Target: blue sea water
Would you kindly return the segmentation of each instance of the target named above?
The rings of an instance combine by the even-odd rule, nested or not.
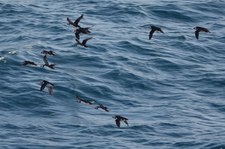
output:
[[[96,1],[92,0],[70,0],[64,1],[54,0],[15,0],[11,1],[5,0],[0,0],[0,96],[0,148],[11,149],[32,149],[47,148],[52,149],[63,148],[102,148],[117,149],[134,148],[149,149],[153,148],[168,149],[225,149],[225,51],[224,47],[225,37],[225,0],[217,0],[182,1],[174,0],[117,0],[113,1],[105,0]],[[81,40],[90,37],[94,38],[87,42],[88,48],[75,45],[74,27],[67,25],[66,17],[74,20],[83,13],[84,17],[79,24],[84,27],[91,26],[91,34],[81,36]],[[43,65],[41,50],[53,50],[57,56],[48,56],[49,62],[56,64],[56,69],[52,70],[48,68],[36,67],[27,67],[22,65],[23,60],[30,60]],[[76,95],[92,100],[107,106],[111,112],[105,112],[95,109],[95,105],[88,106],[77,102]],[[41,92],[39,82],[44,79],[55,84],[53,96],[49,95],[47,91]],[[129,126],[121,122],[121,128],[117,128],[113,117],[115,115],[120,115],[128,118]],[[151,25],[160,26],[165,33],[154,33],[152,40],[147,40]],[[200,37],[197,41],[194,34],[194,26],[207,27],[211,33],[200,33]]]

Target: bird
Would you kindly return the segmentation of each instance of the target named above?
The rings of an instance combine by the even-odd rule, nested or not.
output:
[[[91,105],[95,103],[95,101],[90,101],[80,98],[82,97],[76,96],[76,100],[77,99],[79,103],[83,103],[86,104]]]
[[[81,27],[75,30],[74,31],[76,38],[77,39],[79,40],[80,38],[80,33],[87,34],[92,33],[89,31],[89,27],[83,28]]]
[[[53,90],[54,84],[48,81],[44,80],[42,80],[40,84],[41,84],[40,92],[41,91],[43,91],[45,87],[48,87],[48,91],[51,96],[53,94]]]
[[[164,33],[161,28],[155,26],[151,26],[151,30],[149,34],[149,39],[150,41],[152,37],[154,32],[157,31],[162,32],[160,33]]]
[[[50,64],[48,63],[47,54],[45,54],[43,58],[43,60],[45,64],[44,63],[43,67],[46,66],[52,69],[54,69],[55,65],[56,64]]]
[[[99,105],[95,107],[95,109],[99,109],[99,108],[107,112],[109,112],[108,108],[105,106],[101,104],[99,104]]]
[[[199,32],[211,32],[206,28],[197,26],[193,29],[195,29],[195,35],[196,39],[199,39]]]
[[[81,27],[78,25],[80,21],[83,17],[83,14],[79,17],[73,22],[67,17],[68,25],[73,25],[75,27]]]
[[[115,119],[116,124],[119,129],[120,127],[120,121],[122,121],[128,126],[129,126],[127,120],[128,122],[128,119],[119,115],[114,115],[116,116],[111,117]]]
[[[24,66],[31,65],[37,66],[37,64],[31,61],[29,61],[25,60],[23,63]]]
[[[77,40],[76,38],[77,44],[78,44],[85,47],[88,47],[86,44],[88,40],[92,39],[94,37],[92,37],[84,39],[81,43],[78,38]]]
[[[47,55],[47,54],[50,55],[55,56],[57,54],[51,50],[49,51],[44,50],[40,53]]]

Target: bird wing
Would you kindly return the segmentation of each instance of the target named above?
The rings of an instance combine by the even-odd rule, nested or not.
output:
[[[48,50],[48,54],[53,56],[57,54],[56,53],[50,50],[49,52]]]
[[[94,108],[96,109],[100,108],[100,105],[99,105]]]
[[[46,65],[50,68],[53,69],[55,69],[54,66],[55,68],[55,64]]]
[[[161,33],[165,33],[162,31],[163,30],[159,28],[159,30]]]
[[[67,16],[67,20],[69,25],[73,25],[75,28],[76,26]]]
[[[47,52],[48,51],[44,50],[40,53],[45,54],[47,54]]]
[[[82,45],[86,46],[87,41],[93,38],[91,37],[86,39],[85,38],[82,42]]]
[[[41,86],[40,91],[44,91],[43,90],[46,86],[48,83],[49,82],[43,81]]]
[[[110,112],[109,111],[107,107],[104,107],[104,109],[106,112]]]
[[[37,64],[33,62],[29,63],[32,65],[35,65],[36,67]]]
[[[206,32],[211,32],[206,28],[202,28],[203,31]]]
[[[45,65],[49,65],[47,57],[47,55],[48,54],[44,55],[43,60],[45,64]]]
[[[52,95],[53,93],[53,86],[49,86],[48,89],[49,94]]]
[[[79,32],[75,32],[76,39],[80,39],[80,34],[79,36],[80,33]]]
[[[117,119],[115,121],[118,128],[120,127],[120,121],[121,120]]]
[[[74,23],[76,26],[76,27],[80,27],[79,26],[78,24],[83,17],[83,13],[81,16],[76,19]]]
[[[76,39],[77,44],[80,44],[81,46],[81,44],[80,40]]]
[[[126,126],[129,126],[127,120],[125,120],[124,123],[128,125]]]
[[[156,31],[153,29],[152,29],[149,34],[149,39],[150,41],[152,37],[154,32]]]
[[[201,31],[197,30],[196,29],[195,34],[196,39],[199,39],[199,32]]]

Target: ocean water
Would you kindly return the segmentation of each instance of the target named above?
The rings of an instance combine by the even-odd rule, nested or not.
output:
[[[0,148],[7,149],[40,149],[47,148],[51,149],[94,148],[125,149],[139,148],[144,149],[158,148],[163,149],[225,149],[225,143],[225,19],[225,0],[217,0],[182,1],[174,0],[117,0],[113,1],[105,0],[96,1],[92,0],[70,0],[64,1],[54,0],[15,0],[11,1],[5,0],[0,0],[0,96]],[[73,21],[83,13],[84,17],[79,24],[83,27],[91,27],[91,34],[81,36],[81,40],[89,37],[93,37],[87,44],[87,48],[75,45],[74,27],[67,25],[66,17],[70,17]],[[53,50],[57,55],[48,57],[49,63],[56,63],[56,69],[52,70],[48,68],[23,66],[22,61],[27,60],[34,61],[39,65],[43,65],[41,50]],[[105,112],[95,109],[96,104],[90,106],[76,102],[76,95],[89,100],[93,100],[108,107],[111,112]],[[46,89],[41,93],[39,82],[44,79],[55,84],[53,95],[49,95]],[[117,128],[113,117],[115,115],[120,115],[128,118],[129,127],[121,122],[121,128]],[[200,37],[197,41],[194,34],[194,26],[207,27],[211,33],[200,33]],[[148,39],[151,24],[162,28],[164,34],[158,32],[154,34],[152,40]]]

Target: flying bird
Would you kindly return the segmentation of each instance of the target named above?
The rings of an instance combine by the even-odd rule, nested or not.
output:
[[[89,104],[87,105],[91,105],[96,102],[94,101],[90,101],[80,98],[82,97],[76,96],[78,102],[80,103]]]
[[[43,58],[43,60],[45,64],[44,63],[43,67],[46,66],[52,69],[54,69],[55,65],[56,64],[49,64],[48,61],[47,54],[45,54]]]
[[[55,56],[57,54],[51,50],[49,51],[44,50],[40,53],[47,55],[47,54],[50,55]]]
[[[154,32],[157,31],[162,32],[160,33],[164,33],[161,28],[155,26],[151,26],[151,30],[149,34],[149,39],[150,41],[152,37]]]
[[[124,117],[117,115],[112,117],[115,119],[115,120],[117,127],[120,128],[120,122],[122,121],[128,126],[129,126],[127,120],[128,122],[128,119]]]
[[[76,38],[77,44],[78,44],[85,47],[88,47],[86,44],[88,40],[92,39],[94,37],[89,37],[91,38],[84,39],[81,43],[78,38],[77,40]]]
[[[107,112],[109,112],[108,108],[105,106],[101,104],[99,104],[99,105],[94,108],[97,109],[101,109]]]
[[[45,87],[48,87],[48,91],[51,96],[53,94],[53,90],[54,84],[48,81],[44,80],[42,80],[40,84],[41,84],[40,92],[41,91],[43,91]]]
[[[199,39],[199,33],[202,32],[210,32],[207,28],[196,26],[198,27],[193,28],[195,29],[195,35],[196,39]]]
[[[81,27],[78,25],[80,21],[83,17],[83,14],[79,17],[73,22],[67,17],[68,25],[73,25],[75,27]]]
[[[37,64],[31,61],[26,61],[26,59],[23,63],[24,66],[31,65],[37,66]]]

